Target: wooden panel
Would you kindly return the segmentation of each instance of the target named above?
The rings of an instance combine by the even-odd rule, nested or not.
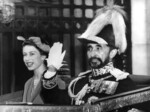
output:
[[[2,70],[3,70],[2,67],[3,63],[2,62],[2,55],[3,57],[2,52],[2,33],[0,33],[0,96],[2,94],[3,88],[3,82],[2,78],[3,80],[3,76],[2,73],[3,75]]]
[[[1,112],[42,112],[51,112],[49,111],[56,112],[108,112],[112,111],[123,112],[127,112],[127,110],[132,108],[133,107],[134,107],[146,110],[149,112],[150,110],[148,107],[149,107],[150,103],[150,87],[145,87],[143,88],[126,92],[114,95],[107,97],[102,98],[98,100],[92,105],[87,104],[80,106],[60,106],[44,105],[37,105],[21,103],[19,99],[21,94],[22,94],[22,91],[17,92],[12,94],[6,95],[2,97],[0,97],[0,102],[5,102],[5,105],[4,103],[0,103],[0,108]],[[142,104],[144,104],[143,108],[140,108]]]
[[[15,92],[3,95],[0,96],[0,104],[6,104],[10,102],[21,102],[22,101],[23,91],[19,91]]]
[[[0,63],[1,61],[0,69],[1,73],[0,71],[0,77],[1,91],[0,93],[3,94],[10,93],[11,91],[11,87],[13,90],[14,82],[14,78],[13,80],[14,72],[14,68],[13,64],[14,60],[14,54],[13,50],[14,50],[13,44],[13,40],[12,36],[13,38],[12,32],[4,32],[6,33],[1,33],[0,39],[1,43],[0,50],[1,54],[0,55]]]
[[[0,105],[0,108],[1,112],[86,112],[84,111],[83,110],[83,106],[54,106],[46,105],[48,106],[34,105],[36,106],[30,105]]]

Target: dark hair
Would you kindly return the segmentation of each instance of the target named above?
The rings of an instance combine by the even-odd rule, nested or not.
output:
[[[32,40],[25,40],[22,45],[22,48],[27,45],[32,46],[33,46],[37,49],[38,49],[41,55],[44,55],[48,56],[48,53],[39,48]]]

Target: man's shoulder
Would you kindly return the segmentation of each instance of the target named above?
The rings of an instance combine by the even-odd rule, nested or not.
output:
[[[80,85],[82,82],[84,84],[88,82],[89,76],[92,72],[91,70],[86,70],[88,71],[82,72],[70,82],[73,82],[70,84],[75,83],[76,83]]]
[[[92,70],[88,70],[84,72],[82,72],[78,75],[79,77],[82,76],[89,76],[92,72]]]

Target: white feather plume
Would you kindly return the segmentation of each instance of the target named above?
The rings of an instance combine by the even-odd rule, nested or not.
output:
[[[112,13],[111,24],[112,24],[115,37],[115,43],[116,47],[120,48],[119,49],[119,53],[121,53],[125,51],[127,46],[126,37],[126,29],[125,31],[126,27],[125,22],[124,23],[124,18],[121,16],[123,15],[121,15],[116,11]]]
[[[114,31],[115,39],[115,44],[117,48],[118,46],[120,54],[121,53],[124,52],[127,46],[126,37],[126,27],[124,19],[126,17],[126,13],[125,12],[122,8],[122,7],[117,5],[114,5],[110,6],[106,6],[98,10],[97,10],[95,18],[89,25],[87,29],[85,31],[79,38],[83,39],[87,39],[88,37],[95,36],[107,25],[109,24],[113,24],[112,25]]]
[[[86,38],[90,36],[94,36],[98,34],[102,29],[105,25],[109,23],[109,18],[108,13],[110,12],[105,12],[107,13],[100,13],[99,12],[100,16],[98,16],[91,22],[86,30],[80,37],[82,38]]]

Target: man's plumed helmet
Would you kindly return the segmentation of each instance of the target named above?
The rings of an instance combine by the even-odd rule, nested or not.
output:
[[[84,42],[95,42],[101,44],[107,44],[114,47],[118,49],[119,53],[121,53],[125,52],[127,46],[126,37],[126,27],[125,23],[124,18],[126,15],[124,11],[121,6],[115,5],[108,5],[110,6],[105,6],[102,8],[98,10],[97,10],[95,19],[91,22],[83,34],[80,34],[82,35],[77,38],[81,40]]]

